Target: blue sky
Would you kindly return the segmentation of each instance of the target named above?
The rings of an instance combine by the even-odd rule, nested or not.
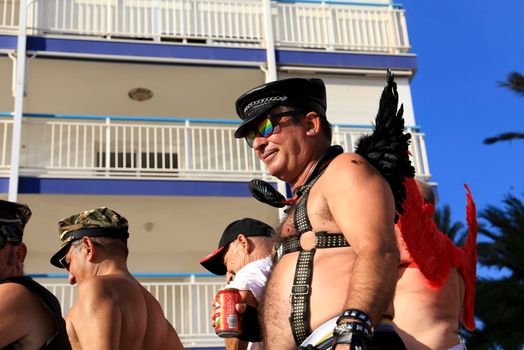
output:
[[[426,135],[426,142],[432,181],[437,182],[440,205],[449,203],[454,219],[464,221],[465,195],[464,182],[470,186],[479,211],[489,204],[501,206],[503,198],[510,192],[524,199],[524,140],[487,145],[482,144],[483,139],[507,131],[524,131],[524,97],[498,86],[497,82],[505,79],[508,73],[515,70],[524,74],[524,0],[483,1],[463,0],[443,0],[439,1],[403,0],[402,4],[406,11],[408,30],[412,50],[417,56],[418,70],[412,82],[412,93],[417,124]]]

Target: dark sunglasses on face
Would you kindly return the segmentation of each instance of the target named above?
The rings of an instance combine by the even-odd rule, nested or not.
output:
[[[13,244],[18,244],[19,242],[15,240],[9,238],[11,235],[9,231],[3,231],[6,230],[10,230],[10,228],[8,227],[4,227],[0,228],[0,249],[4,248],[7,243],[10,242]]]
[[[289,111],[274,114],[270,114],[265,118],[254,123],[252,128],[245,136],[246,141],[250,147],[253,147],[254,139],[257,137],[261,137],[266,138],[272,135],[276,126],[277,126],[280,121],[282,117],[288,116],[293,117],[302,114],[303,112],[299,110]]]
[[[70,260],[68,260],[69,252],[65,255],[65,256],[59,259],[59,264],[67,270],[69,270],[70,262]]]
[[[71,244],[65,255],[61,258],[58,261],[61,266],[67,270],[69,270],[70,265],[71,261],[69,257],[71,251],[73,247],[73,244]],[[78,240],[74,240],[73,243],[77,241]]]

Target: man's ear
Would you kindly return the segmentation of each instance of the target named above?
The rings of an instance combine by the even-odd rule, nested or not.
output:
[[[238,242],[241,246],[244,251],[248,254],[253,250],[253,245],[251,241],[245,235],[241,234],[240,233],[237,237]]]
[[[23,266],[27,253],[27,246],[23,243],[21,243],[16,246],[16,263],[17,265],[21,265]]]
[[[82,250],[85,251],[87,259],[89,262],[93,262],[95,257],[96,257],[97,249],[95,243],[88,237],[83,237],[82,240]]]
[[[307,114],[305,118],[306,126],[307,126],[306,135],[310,136],[314,136],[320,132],[320,123],[321,125],[320,116],[315,112],[314,111],[307,113]]]

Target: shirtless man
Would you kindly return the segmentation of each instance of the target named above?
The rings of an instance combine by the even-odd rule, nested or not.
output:
[[[258,220],[250,218],[233,221],[227,226],[222,235],[216,250],[201,260],[200,264],[212,273],[219,275],[226,275],[227,288],[235,288],[239,290],[243,303],[257,308],[262,298],[266,283],[272,264],[272,253],[274,241],[274,230],[268,225]],[[226,350],[260,350],[264,348],[259,338],[260,334],[249,327],[241,327],[246,333],[237,338],[225,338]],[[215,305],[213,305],[212,317],[213,327],[216,316],[214,315]]]
[[[45,288],[28,277],[24,276],[23,266],[27,251],[27,247],[22,241],[25,226],[31,217],[31,212],[28,206],[21,204],[0,200],[0,339],[0,349],[18,349],[25,350],[48,349],[66,350],[71,348],[67,336],[65,322],[61,314],[61,310],[58,300]]]
[[[127,255],[128,221],[111,209],[103,207],[82,212],[64,219],[58,223],[61,247],[51,259],[52,265],[66,269],[69,273],[69,283],[78,285],[76,302],[66,316],[67,330],[73,349],[184,349],[175,330],[165,318],[159,302],[129,273],[127,266]]]
[[[317,348],[325,349],[325,344],[337,349],[365,349],[369,339],[379,340],[379,331],[371,339],[372,327],[377,328],[393,295],[399,261],[399,252],[396,245],[394,228],[395,206],[394,197],[388,183],[364,157],[331,147],[331,127],[325,116],[326,106],[325,86],[322,80],[294,78],[268,83],[244,93],[236,102],[237,113],[243,121],[235,133],[236,138],[244,137],[256,154],[267,166],[270,174],[289,184],[295,196],[300,198],[293,206],[281,226],[280,237],[284,242],[278,255],[279,259],[270,275],[262,308],[263,340],[269,350],[291,350],[302,344],[316,344]],[[312,332],[324,324],[325,330],[313,332],[308,341],[304,341]],[[336,325],[335,339],[321,340],[332,335]],[[369,342],[367,349],[379,349]],[[310,338],[318,336],[322,344]],[[298,259],[301,265],[295,275]],[[312,275],[310,286],[306,280]],[[309,219],[310,228],[304,215]],[[304,232],[299,238],[295,235]]]
[[[464,318],[466,297],[465,281],[457,266],[450,266],[449,270],[440,277],[441,281],[437,282],[428,279],[414,262],[403,239],[402,235],[398,235],[402,261],[394,299],[394,322],[399,334],[409,350],[448,349],[458,350],[466,348],[459,336],[459,327]],[[427,234],[436,235],[445,244],[429,243],[432,247],[432,251],[438,250],[438,246],[451,247],[444,255],[439,250],[434,257],[430,254],[421,254],[431,263],[445,266],[448,256],[461,249],[453,247],[449,240],[442,232],[425,230],[426,226],[414,230],[412,234],[423,236]],[[417,196],[422,196],[419,203],[431,209],[432,215],[435,203],[435,197],[429,185],[425,183],[417,181],[417,185],[420,193],[413,192],[417,190],[413,183],[408,183],[408,195],[406,213],[413,209],[410,205],[413,199],[408,196],[412,193]],[[410,234],[405,226],[419,225],[415,222],[405,222],[403,217],[400,221],[404,234]],[[472,329],[474,325],[472,313],[467,319],[466,327]],[[430,214],[429,223],[435,225]],[[459,254],[459,258],[467,255]]]

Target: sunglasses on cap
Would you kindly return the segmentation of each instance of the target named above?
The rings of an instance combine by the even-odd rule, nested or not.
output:
[[[282,117],[289,116],[291,117],[303,114],[303,112],[299,110],[289,111],[267,115],[267,117],[254,123],[253,128],[246,133],[245,137],[246,141],[250,147],[253,147],[254,139],[257,137],[261,137],[266,138],[272,135],[276,126],[278,125]]]

